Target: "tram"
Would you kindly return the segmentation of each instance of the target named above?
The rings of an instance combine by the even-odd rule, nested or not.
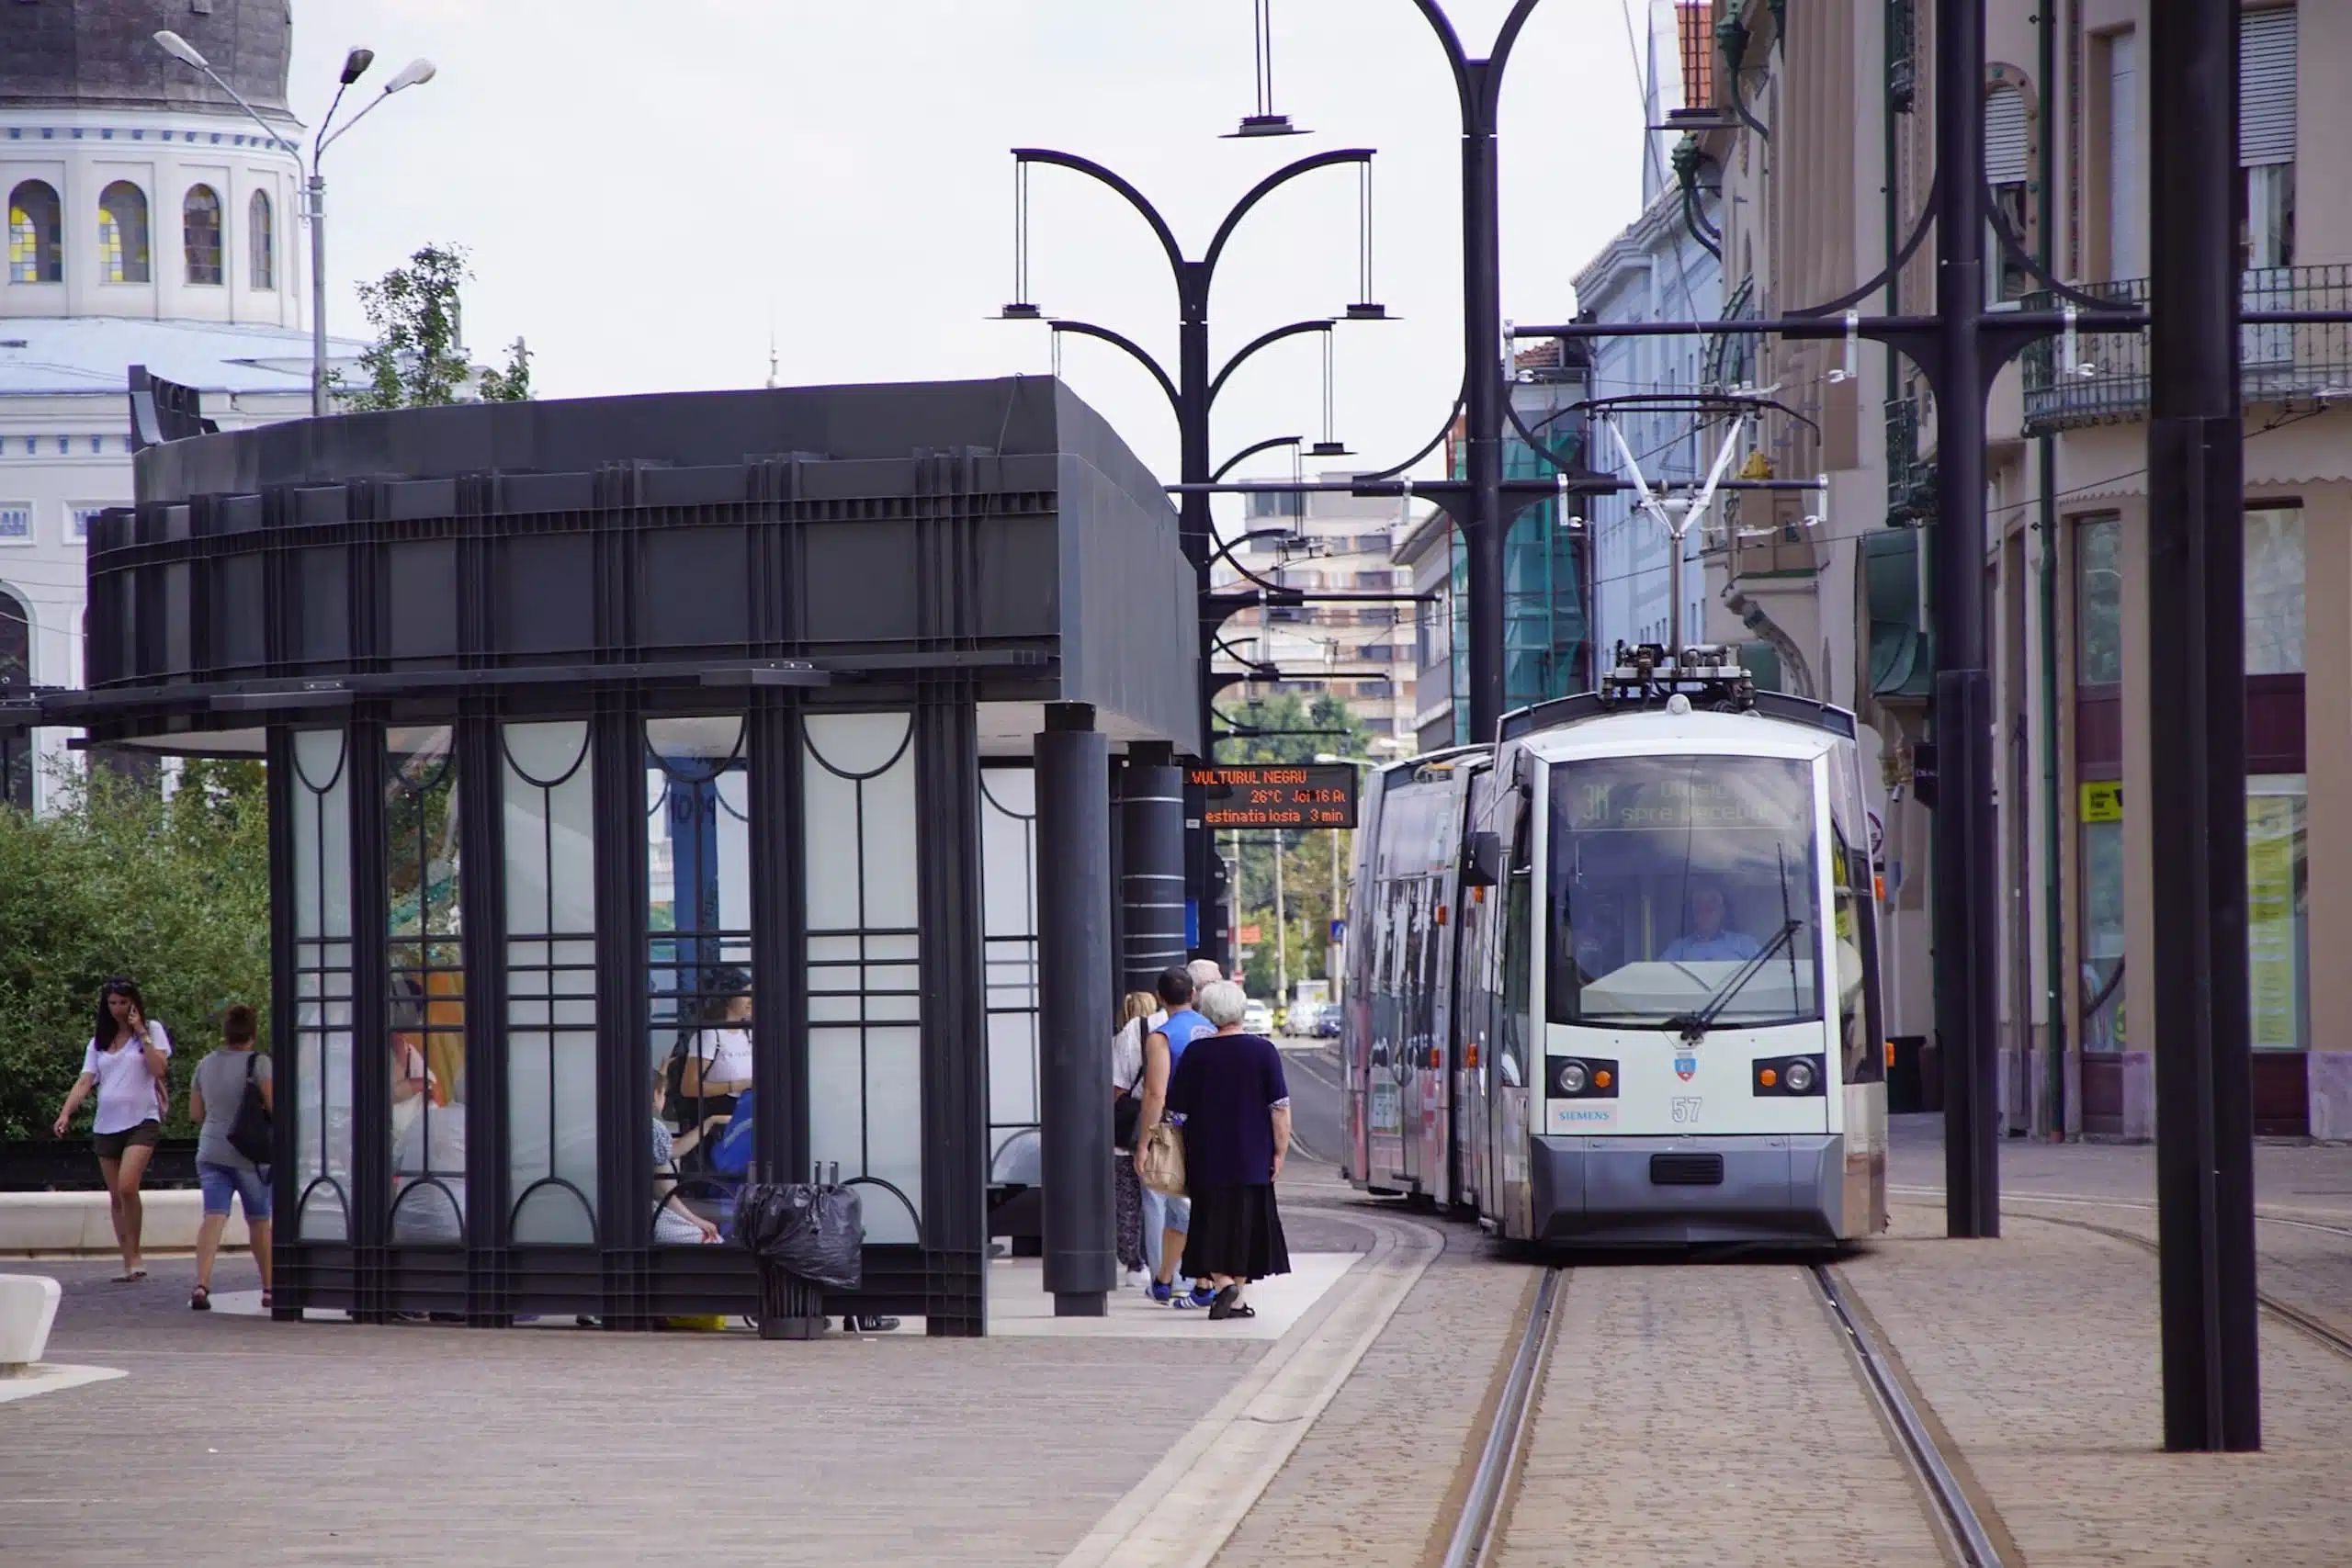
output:
[[[1436,752],[1384,769],[1368,781],[1357,841],[1343,1050],[1348,1179],[1373,1194],[1407,1195],[1468,1214],[1504,1237],[1589,1247],[1746,1244],[1831,1247],[1884,1230],[1887,1213],[1885,1064],[1865,798],[1852,715],[1803,699],[1760,692],[1723,648],[1623,648],[1600,689],[1507,715],[1495,743]]]

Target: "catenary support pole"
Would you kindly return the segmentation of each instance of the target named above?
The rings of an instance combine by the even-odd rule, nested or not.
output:
[[[1501,500],[1503,384],[1499,288],[1498,151],[1489,80],[1492,62],[1469,62],[1471,84],[1464,130],[1464,303],[1466,477],[1470,484],[1470,515],[1463,526],[1467,563],[1470,736],[1480,742],[1493,739],[1505,705],[1504,548],[1507,525]]]
[[[307,179],[306,195],[311,224],[311,314],[312,363],[311,373],[311,411],[313,417],[324,417],[328,412],[325,241],[323,237],[325,186],[322,177],[314,171]]]
[[[2159,1286],[2165,1446],[2172,1450],[2250,1450],[2260,1447],[2245,897],[2243,449],[2237,253],[2238,8],[2223,0],[2178,0],[2154,9],[2150,28],[2151,101],[2167,107],[2151,118],[2151,415],[2148,435],[2149,829],[2154,844],[2152,974],[2160,1250]]]
[[[1115,1272],[1110,1099],[1101,1090],[1108,1081],[1108,990],[1111,975],[1108,751],[1088,704],[1051,704],[1046,708],[1045,731],[1035,737],[1040,1000],[1041,1147],[1045,1283],[1059,1316],[1103,1316]]]
[[[1187,960],[1184,885],[1184,826],[1182,777],[1170,747],[1162,743],[1137,743],[1127,753],[1120,810],[1122,856],[1121,902],[1125,914],[1122,990],[1151,991],[1160,972]]]
[[[1984,306],[1984,0],[1939,0],[1937,9],[1935,108],[1939,197],[1938,214],[1937,513],[1933,557],[1937,673],[1933,722],[1939,775],[1933,829],[1933,964],[1936,1022],[1944,1072],[1947,1233],[1959,1238],[1998,1235],[1997,879],[1995,860],[1993,703],[1985,659],[1985,382],[1980,331]]]

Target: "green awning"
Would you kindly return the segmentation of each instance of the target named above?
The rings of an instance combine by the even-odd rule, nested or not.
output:
[[[1931,641],[1922,624],[1918,568],[1919,531],[1906,528],[1891,528],[1864,539],[1865,586],[1870,624],[1870,671],[1871,694],[1880,697],[1925,699],[1932,694],[1934,671]]]
[[[1757,690],[1778,693],[1784,690],[1779,650],[1768,642],[1757,641],[1741,645],[1737,650],[1739,661],[1749,674]]]

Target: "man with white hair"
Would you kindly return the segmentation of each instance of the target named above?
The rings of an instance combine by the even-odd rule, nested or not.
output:
[[[1190,962],[1186,966],[1193,985],[1195,996],[1208,986],[1220,981],[1224,978],[1220,965],[1212,960],[1198,959]]]

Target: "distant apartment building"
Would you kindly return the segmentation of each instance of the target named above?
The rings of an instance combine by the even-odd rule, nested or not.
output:
[[[1216,669],[1273,669],[1280,677],[1254,678],[1229,689],[1225,704],[1294,694],[1311,705],[1326,694],[1340,699],[1389,750],[1410,750],[1416,676],[1412,603],[1369,598],[1246,608],[1227,623]],[[1220,589],[1248,588],[1252,581],[1308,594],[1410,594],[1412,577],[1391,559],[1401,509],[1395,500],[1325,491],[1248,494],[1243,538],[1216,573]],[[1322,481],[1346,480],[1347,474],[1322,474]]]

